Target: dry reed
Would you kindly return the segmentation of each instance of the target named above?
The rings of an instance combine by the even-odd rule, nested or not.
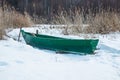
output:
[[[34,23],[31,21],[31,17],[25,12],[25,14],[24,15],[16,11],[8,6],[5,5],[4,7],[0,7],[0,39],[3,39],[3,35],[5,35],[5,29],[10,28],[14,28],[25,27],[29,27]]]

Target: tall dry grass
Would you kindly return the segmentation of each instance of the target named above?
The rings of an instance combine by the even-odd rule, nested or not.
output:
[[[95,33],[106,34],[112,32],[120,31],[120,14],[116,12],[108,12],[102,11],[104,12],[97,13],[95,16],[91,17],[88,18],[87,21],[89,25],[89,27],[87,27],[87,32],[90,33]]]
[[[69,13],[65,11],[61,11],[58,15],[53,16],[50,22],[50,24],[65,25],[63,32],[63,34],[67,35],[71,34],[86,33],[97,33],[104,34],[117,31],[120,31],[120,14],[114,11],[113,12],[109,11],[102,11],[98,13],[94,14],[93,15],[90,11],[89,13],[85,15],[84,12],[85,11],[76,10],[76,11],[72,12],[74,11],[69,11]],[[25,12],[25,14],[24,15],[7,6],[6,6],[2,8],[0,6],[0,39],[4,38],[2,37],[5,33],[5,29],[10,28],[11,28],[28,27],[32,25],[34,23],[40,24],[47,23],[48,23],[48,20],[45,18],[39,17],[36,15],[32,17],[30,16]],[[84,24],[88,24],[90,26],[84,26]]]
[[[5,35],[5,29],[10,28],[15,28],[24,27],[28,27],[32,25],[33,23],[30,16],[26,13],[24,15],[16,11],[10,7],[5,5],[4,7],[0,7],[0,39],[3,39],[3,35]]]
[[[72,34],[82,33],[83,31],[83,18],[84,20],[83,13],[82,15],[80,11],[72,12],[71,10],[70,13],[65,12],[67,11],[63,11],[61,12],[56,16],[54,16],[51,22],[51,24],[53,24],[62,25],[60,24],[65,25],[64,29],[63,34],[67,35]]]
[[[92,33],[96,34],[97,33],[102,34],[106,34],[112,32],[120,31],[120,14],[118,12],[112,11],[102,11],[98,13],[94,14],[90,12],[88,14],[84,15],[84,12],[80,12],[79,10],[75,11],[74,13],[70,13],[68,14],[65,12],[60,13],[60,14],[53,18],[52,23],[53,24],[62,24],[66,25],[64,30],[63,33],[64,34],[68,34],[66,35],[71,34],[86,33]],[[88,26],[84,26],[84,24],[88,24]]]

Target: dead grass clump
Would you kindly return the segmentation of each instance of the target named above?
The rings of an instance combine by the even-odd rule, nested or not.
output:
[[[61,13],[54,17],[53,18],[51,22],[51,24],[53,24],[62,25],[60,24],[65,25],[63,32],[63,34],[67,35],[72,34],[82,33],[83,31],[83,17],[80,11],[78,11],[74,12],[74,13],[70,11],[69,15],[67,12],[63,11],[61,12],[59,12]]]
[[[88,20],[88,24],[91,25],[87,28],[87,32],[90,33],[95,33],[106,34],[112,32],[120,31],[120,15],[118,13],[114,12],[100,12],[102,13],[97,13],[94,17],[90,17]]]
[[[15,11],[13,11],[13,14],[15,15],[12,16],[13,20],[12,24],[13,28],[25,27],[29,27],[33,25],[33,23],[30,16],[25,12],[25,15],[23,15]]]
[[[26,15],[21,14],[13,9],[7,6],[8,7],[4,6],[6,7],[1,8],[3,7],[0,8],[0,39],[4,38],[2,37],[5,33],[5,29],[9,28],[13,28],[26,27],[30,27],[33,23],[30,16],[26,13],[24,14]]]

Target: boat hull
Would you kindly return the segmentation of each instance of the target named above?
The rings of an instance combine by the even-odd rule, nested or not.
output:
[[[32,46],[35,47],[42,49],[46,49],[53,50],[59,52],[68,52],[80,54],[90,54],[94,53],[95,49],[96,51],[96,47],[97,45],[99,40],[97,39],[69,39],[57,37],[50,36],[44,35],[34,34],[34,35],[31,33],[26,32],[22,30],[21,31],[21,32],[23,36],[23,37],[27,44]]]

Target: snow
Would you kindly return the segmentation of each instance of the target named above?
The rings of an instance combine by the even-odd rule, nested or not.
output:
[[[96,50],[96,54],[92,55],[84,55],[64,54],[57,54],[53,51],[37,49],[25,44],[25,43],[22,37],[21,38],[21,42],[16,41],[18,37],[19,31],[19,29],[15,29],[7,34],[13,38],[7,38],[7,40],[4,40],[0,41],[0,80],[120,80],[120,33],[113,33],[105,35],[99,35],[99,39],[98,50]],[[57,36],[70,37],[68,38],[74,37],[73,35],[71,36],[65,36],[61,34],[61,31],[57,31],[54,29],[48,32],[48,30],[46,30],[46,26],[40,33],[45,34]],[[38,29],[38,27],[34,28],[23,28],[24,30],[32,32],[35,32],[36,29]],[[79,36],[75,36],[76,39],[77,38],[82,38]]]

